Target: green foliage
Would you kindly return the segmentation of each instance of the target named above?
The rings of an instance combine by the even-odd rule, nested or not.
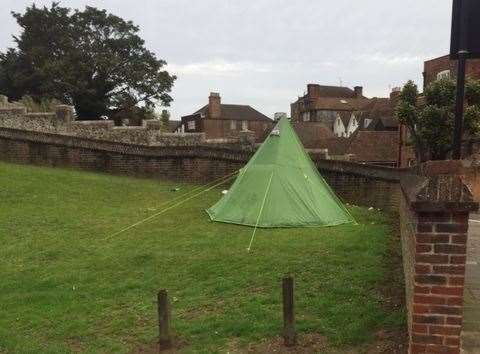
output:
[[[114,116],[123,115],[134,107],[144,107],[148,110],[152,110],[156,104],[168,105],[172,100],[169,94],[175,78],[162,68],[167,64],[145,48],[144,41],[138,36],[139,28],[131,22],[101,10],[88,6],[82,11],[61,7],[57,2],[48,7],[39,8],[34,5],[27,7],[24,13],[12,13],[22,30],[20,37],[14,37],[17,47],[0,54],[0,92],[15,100],[29,94],[37,102],[44,98],[55,98],[63,102],[74,105],[77,113],[81,119],[97,119],[102,115]]]
[[[26,95],[21,98],[17,103],[18,103],[26,107],[28,112],[55,112],[55,107],[62,104],[60,101],[54,98],[41,98],[40,101],[34,99],[30,96]]]
[[[326,228],[258,230],[251,253],[246,252],[253,228],[211,222],[204,211],[221,197],[222,188],[212,190],[127,232],[108,238],[116,231],[154,214],[171,204],[165,204],[183,193],[191,192],[197,186],[66,170],[23,166],[0,163],[0,184],[10,188],[0,188],[0,342],[0,350],[9,353],[131,353],[155,343],[158,332],[154,298],[159,289],[168,289],[172,307],[172,326],[184,346],[183,353],[225,353],[232,350],[231,344],[239,345],[238,352],[246,352],[248,343],[276,337],[281,332],[281,278],[285,273],[295,276],[297,326],[301,333],[317,333],[326,337],[333,346],[356,345],[351,353],[362,353],[362,344],[368,343],[379,329],[403,328],[403,308],[388,308],[378,288],[389,288],[402,293],[402,280],[389,278],[393,274],[399,274],[400,260],[391,263],[387,246],[393,238],[389,219],[382,213],[355,207],[350,208],[360,224]],[[173,187],[180,187],[180,192],[172,192]]]
[[[168,110],[162,110],[162,112],[160,116],[160,120],[162,125],[162,130],[164,131],[168,131],[169,127],[170,114]]]
[[[449,79],[442,79],[431,83],[425,90],[423,96],[419,95],[418,88],[411,80],[406,83],[402,90],[396,112],[399,121],[407,126],[411,135],[411,139],[416,151],[418,161],[424,161],[430,159],[435,160],[446,159],[452,148],[452,140],[454,127],[456,86],[455,82]],[[475,135],[480,133],[480,81],[468,80],[466,87],[466,103],[464,119],[464,127],[467,134]]]

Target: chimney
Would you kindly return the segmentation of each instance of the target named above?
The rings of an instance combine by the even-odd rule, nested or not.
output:
[[[363,87],[361,86],[355,86],[354,89],[355,98],[362,98],[363,96]]]
[[[390,100],[393,101],[397,101],[399,97],[401,92],[401,88],[399,87],[394,87],[392,90],[391,94],[390,92]]]
[[[212,119],[217,119],[221,117],[221,98],[219,93],[211,92],[209,98],[208,110],[209,118]]]
[[[310,99],[311,98],[316,98],[320,96],[320,85],[316,84],[308,84],[307,87],[307,93]]]

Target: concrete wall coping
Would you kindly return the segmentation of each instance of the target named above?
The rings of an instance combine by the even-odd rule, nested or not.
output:
[[[419,166],[418,171],[426,173],[425,175],[407,174],[402,177],[400,182],[401,188],[407,200],[410,204],[413,210],[420,212],[447,212],[452,213],[477,211],[479,207],[479,203],[475,202],[471,191],[458,174],[449,174],[453,171],[457,171],[458,161],[434,161],[435,167],[428,163]]]

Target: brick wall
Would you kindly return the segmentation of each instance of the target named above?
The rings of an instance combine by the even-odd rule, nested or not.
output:
[[[450,70],[452,77],[456,77],[457,67],[457,61],[453,60],[450,60],[449,56],[445,56],[437,58],[424,62],[424,83],[425,87],[430,83],[436,80],[438,73],[446,70]],[[474,59],[472,60],[468,60],[466,68],[466,76],[476,79],[480,79],[480,59]]]
[[[219,144],[173,145],[152,146],[88,139],[79,137],[4,128],[0,128],[0,160],[22,163],[75,168],[107,172],[203,183],[226,175],[242,167],[250,158],[254,152],[252,144]],[[326,180],[343,200],[356,204],[396,210],[398,206],[398,185],[401,175],[408,171],[375,166],[371,166],[344,161],[326,160],[320,158],[324,155],[312,153],[312,157],[317,167]]]
[[[406,283],[406,299],[408,314],[409,338],[409,353],[453,354],[460,353],[460,339],[463,317],[463,300],[466,254],[466,247],[469,213],[478,209],[478,204],[474,202],[471,193],[459,176],[448,174],[433,174],[404,176],[401,183],[400,220],[403,258]],[[443,161],[447,171],[451,161]]]

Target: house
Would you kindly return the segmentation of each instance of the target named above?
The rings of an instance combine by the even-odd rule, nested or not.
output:
[[[340,86],[327,86],[315,84],[307,84],[307,93],[303,96],[298,98],[297,101],[291,104],[291,116],[293,121],[314,122],[321,122],[333,130],[334,123],[339,113],[362,111],[364,107],[368,104],[369,99],[363,96],[363,88],[357,85],[353,90],[349,88]]]
[[[359,125],[356,115],[352,112],[346,111],[338,112],[333,127],[333,132],[335,136],[340,137],[349,137],[358,129]]]
[[[249,131],[254,133],[256,142],[264,139],[267,133],[272,127],[274,121],[248,105],[226,104],[222,104],[220,94],[212,92],[210,94],[208,104],[204,106],[192,114],[181,118],[181,122],[177,131],[189,133],[198,133],[202,132],[206,134],[206,138],[212,140],[219,140],[237,138],[241,132]]]
[[[390,98],[372,98],[369,103],[365,108],[364,111],[358,114],[359,126],[359,130],[382,131],[399,131],[399,122],[395,115],[395,110],[401,90],[400,88],[394,88],[390,94]]]
[[[449,55],[444,56],[425,61],[424,64],[424,70],[423,74],[424,80],[424,89],[432,82],[438,79],[443,78],[456,78],[457,68],[457,61],[450,59]],[[467,61],[466,70],[466,76],[476,79],[480,79],[480,59],[472,59]]]

